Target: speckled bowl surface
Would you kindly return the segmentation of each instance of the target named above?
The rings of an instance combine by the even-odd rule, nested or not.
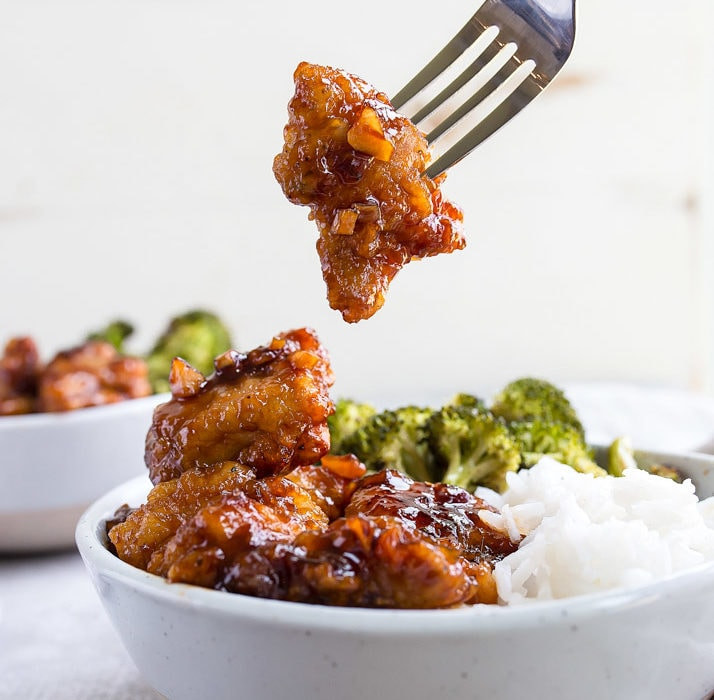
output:
[[[542,699],[700,700],[714,689],[714,564],[639,588],[514,607],[480,606],[450,610],[418,611],[347,609],[259,599],[168,582],[122,562],[106,549],[105,519],[120,505],[142,503],[151,484],[145,476],[126,483],[97,501],[82,517],[77,528],[77,544],[109,616],[138,668],[156,689],[173,700],[209,697],[218,700],[239,697],[261,699],[407,698],[411,700]],[[714,456],[690,455],[657,455],[692,476],[702,497],[714,493]]]

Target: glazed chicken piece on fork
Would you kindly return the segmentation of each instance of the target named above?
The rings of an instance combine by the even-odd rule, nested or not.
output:
[[[289,201],[309,207],[320,231],[317,245],[330,306],[340,311],[348,323],[371,317],[383,304],[386,290],[398,270],[409,261],[463,248],[460,209],[443,199],[440,189],[446,171],[522,110],[546,88],[567,61],[574,45],[574,0],[480,0],[475,13],[442,50],[395,95],[392,101],[355,75],[331,68],[302,62],[294,73],[295,93],[288,106],[289,119],[284,131],[284,148],[274,161],[273,171]],[[436,160],[431,164],[430,146],[436,151]]]
[[[347,322],[355,322],[372,316],[383,304],[386,290],[396,273],[410,261],[464,248],[461,209],[443,198],[440,188],[443,177],[432,180],[422,174],[431,157],[424,136],[409,120],[395,112],[386,96],[356,76],[333,68],[301,63],[295,72],[295,94],[289,105],[289,121],[284,131],[285,145],[274,161],[273,171],[287,198],[293,203],[309,206],[319,229],[317,246],[330,307],[340,311]]]

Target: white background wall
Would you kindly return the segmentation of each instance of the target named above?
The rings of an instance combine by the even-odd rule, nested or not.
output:
[[[363,0],[355,5],[313,0],[290,3],[224,2],[192,0],[0,0],[0,341],[18,332],[35,334],[47,355],[115,315],[134,319],[139,327],[138,348],[145,346],[172,314],[200,304],[215,308],[231,322],[241,349],[263,342],[277,331],[305,324],[315,327],[331,352],[341,392],[374,399],[445,396],[455,390],[486,390],[519,374],[536,373],[561,381],[610,379],[714,391],[714,234],[712,155],[714,75],[710,34],[714,5],[710,0],[580,0],[577,48],[557,83],[514,121],[453,170],[444,190],[465,208],[468,244],[464,252],[409,265],[395,280],[383,309],[373,319],[348,327],[327,305],[314,243],[316,232],[306,213],[285,201],[271,173],[272,156],[279,150],[294,66],[303,59],[345,67],[392,93],[470,16],[473,3],[430,3]]]

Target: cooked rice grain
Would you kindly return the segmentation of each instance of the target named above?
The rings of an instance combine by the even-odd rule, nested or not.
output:
[[[496,564],[495,576],[502,603],[515,604],[535,600],[553,599],[645,584],[707,562],[714,561],[714,497],[700,502],[689,479],[682,484],[635,469],[627,469],[622,477],[596,477],[580,473],[549,458],[545,458],[532,468],[507,475],[508,489],[501,495],[482,488],[476,493],[501,509],[501,513],[489,516],[489,523],[516,538],[519,533],[526,535],[517,551]]]

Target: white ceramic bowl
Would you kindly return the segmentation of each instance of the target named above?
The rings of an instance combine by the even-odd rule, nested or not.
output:
[[[0,553],[41,551],[73,546],[76,521],[90,503],[111,488],[132,477],[143,473],[143,452],[145,439],[155,405],[168,399],[168,393],[103,406],[81,409],[64,413],[49,413],[0,417]]]
[[[104,605],[132,658],[149,683],[172,700],[208,697],[219,700],[238,697],[260,699],[408,698],[412,700],[520,699],[699,700],[714,689],[714,564],[642,588],[510,608],[485,606],[439,611],[412,611],[348,609],[259,599],[180,584],[172,584],[120,561],[106,549],[105,519],[122,503],[143,503],[150,484],[144,476],[119,487],[92,505],[78,523],[77,544]],[[662,459],[692,475],[702,496],[714,493],[714,457],[698,455],[664,455]]]

